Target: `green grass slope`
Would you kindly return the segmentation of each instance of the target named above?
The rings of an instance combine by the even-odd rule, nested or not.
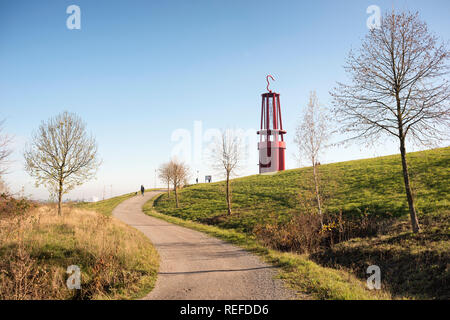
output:
[[[156,200],[155,205],[159,212],[181,218],[209,224],[214,224],[224,228],[231,228],[250,233],[256,224],[267,222],[271,219],[289,219],[291,213],[300,211],[298,199],[299,195],[311,189],[310,182],[311,168],[301,168],[278,173],[271,176],[257,175],[236,179],[232,183],[234,216],[226,217],[226,205],[223,182],[194,185],[184,189],[181,193],[181,208],[175,209],[175,200],[164,195]],[[366,213],[379,215],[403,217],[408,215],[408,210],[402,177],[401,162],[399,155],[330,164],[320,166],[320,174],[329,198],[327,202],[327,210],[336,212],[341,210],[345,215]],[[416,206],[420,217],[426,216],[441,216],[448,213],[450,201],[450,147],[408,154],[412,184],[416,199]]]
[[[114,209],[114,208],[122,202],[134,196],[136,194],[132,193],[131,193],[123,195],[95,202],[85,202],[76,204],[75,207],[82,209],[91,210],[95,211],[102,214],[106,216],[111,216]]]
[[[154,199],[150,199],[143,207],[145,213],[156,218],[202,232],[241,247],[248,251],[260,256],[266,261],[280,268],[278,277],[298,293],[297,299],[344,300],[363,300],[392,299],[391,295],[384,290],[376,291],[370,291],[365,287],[365,283],[353,275],[343,270],[338,270],[321,266],[308,258],[308,256],[285,252],[280,252],[266,247],[259,243],[254,236],[233,230],[220,228],[215,226],[207,225],[162,214],[157,212],[154,207]]]
[[[111,216],[113,211],[119,204],[128,199],[135,196],[136,192],[134,192],[122,195],[99,201],[95,202],[83,202],[75,204],[75,207],[88,210],[92,210],[107,216]],[[150,192],[154,190],[159,190],[157,189],[146,189],[145,192]],[[140,194],[139,190],[136,194]]]

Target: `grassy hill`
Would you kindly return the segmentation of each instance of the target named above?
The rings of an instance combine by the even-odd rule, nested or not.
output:
[[[251,232],[256,224],[266,222],[272,218],[272,213],[276,214],[276,219],[289,219],[290,214],[300,211],[299,196],[311,190],[311,168],[301,168],[278,173],[272,176],[257,175],[236,179],[232,181],[234,215],[230,217],[226,216],[226,202],[223,194],[224,186],[222,182],[194,185],[184,189],[181,194],[181,208],[174,209],[174,199],[168,199],[166,194],[158,199],[155,204],[159,212],[204,223],[213,223],[225,228],[233,228],[246,232]],[[364,212],[374,215],[404,217],[409,213],[404,191],[400,155],[384,157],[330,164],[320,166],[320,174],[327,198],[326,209],[333,212],[342,211],[344,215],[359,215]],[[450,147],[408,154],[413,191],[416,197],[416,206],[420,217],[427,216],[441,216],[449,211],[450,199]]]
[[[387,225],[382,232],[341,242],[310,254],[308,258],[323,266],[347,271],[364,281],[367,277],[365,270],[370,264],[378,264],[384,271],[384,288],[395,296],[417,298],[447,298],[450,291],[450,271],[447,266],[450,256],[450,147],[408,154],[413,191],[423,233],[414,236],[409,231],[408,208],[404,191],[400,155],[322,165],[319,168],[322,182],[325,211],[330,214],[341,212],[344,217],[373,217]],[[154,205],[160,213],[254,236],[257,227],[288,224],[296,216],[302,213],[305,195],[311,193],[311,168],[302,168],[269,175],[257,175],[233,180],[233,216],[227,216],[223,182],[189,186],[182,191],[180,197],[181,208],[175,208],[175,200],[164,194],[155,200]],[[271,242],[261,238],[263,245],[270,246]]]
[[[114,208],[122,202],[134,196],[136,194],[132,193],[128,193],[130,194],[120,195],[122,196],[113,197],[108,199],[95,202],[87,202],[77,203],[75,206],[78,208],[89,210],[92,210],[102,214],[106,216],[111,216],[114,209]]]
[[[141,192],[139,191],[136,193],[134,192],[102,200],[95,202],[84,202],[76,203],[74,206],[81,209],[92,210],[102,214],[106,216],[112,216],[112,212],[119,204]],[[148,189],[144,192],[150,192],[156,189]]]

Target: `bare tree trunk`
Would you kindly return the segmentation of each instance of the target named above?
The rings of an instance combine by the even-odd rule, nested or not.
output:
[[[410,185],[407,161],[406,158],[405,137],[404,130],[403,132],[404,127],[402,115],[401,110],[401,104],[398,93],[396,95],[397,104],[398,124],[400,143],[400,150],[402,162],[402,168],[405,187],[409,209],[412,229],[414,233],[419,233],[420,229],[416,212],[414,205],[414,202]]]
[[[230,185],[230,181],[229,176],[230,178],[229,172],[227,172],[226,183],[226,197],[227,201],[228,215],[232,215],[231,206],[231,194]]]
[[[167,184],[168,184],[167,190],[168,194],[168,198],[170,198],[170,182],[169,180]]]
[[[174,188],[176,201],[176,208],[179,208],[179,203],[177,186],[175,184]]]
[[[316,164],[314,160],[313,163],[313,172],[315,187],[316,198],[321,222],[321,226],[323,227],[323,218],[321,205],[321,201],[319,191],[319,184],[317,174]]]
[[[416,212],[414,205],[414,200],[412,195],[412,191],[410,185],[409,177],[408,168],[406,157],[405,141],[403,137],[400,140],[400,148],[402,163],[402,167],[404,180],[405,188],[406,193],[408,202],[412,228],[414,233],[419,233],[420,229]]]
[[[58,215],[61,215],[62,198],[63,184],[62,178],[59,182],[58,197]]]

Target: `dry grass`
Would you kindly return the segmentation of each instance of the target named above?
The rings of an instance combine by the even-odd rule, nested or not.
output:
[[[0,299],[128,299],[144,295],[152,289],[156,278],[158,266],[158,255],[151,243],[142,233],[112,218],[90,211],[65,207],[62,216],[58,216],[56,207],[41,206],[20,214],[0,217]],[[78,265],[81,270],[81,290],[69,290],[66,285],[67,276],[66,271],[69,265]]]

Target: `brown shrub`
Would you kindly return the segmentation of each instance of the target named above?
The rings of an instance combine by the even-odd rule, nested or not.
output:
[[[323,226],[321,226],[321,220],[319,214],[311,212],[294,215],[287,223],[278,223],[258,225],[254,228],[253,232],[261,242],[268,246],[281,251],[292,251],[300,253],[312,253],[332,246],[337,243],[358,237],[372,237],[385,232],[387,228],[392,222],[390,219],[374,217],[366,213],[358,217],[343,217],[341,213],[335,215],[325,214],[323,218]]]
[[[256,226],[253,233],[266,245],[275,249],[283,251],[293,251],[301,253],[314,251],[319,247],[323,240],[324,235],[321,231],[321,224],[319,215],[307,213],[309,214],[301,214],[293,216],[291,220],[284,224],[269,224]]]
[[[2,218],[14,215],[22,215],[26,213],[29,209],[33,207],[33,204],[29,201],[25,199],[16,199],[6,193],[2,193],[0,196],[0,218]]]

